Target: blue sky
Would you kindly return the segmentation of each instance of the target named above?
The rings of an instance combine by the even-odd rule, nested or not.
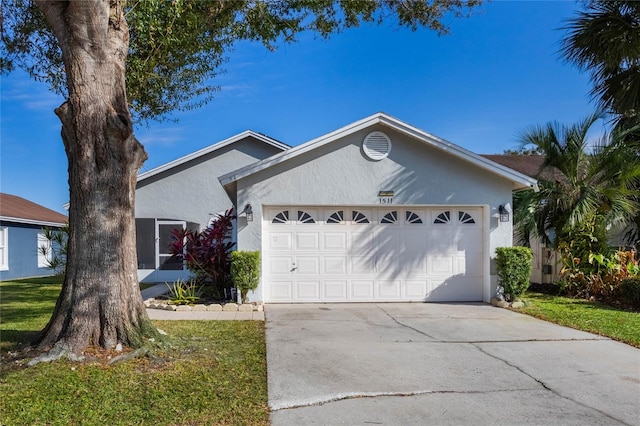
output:
[[[498,153],[518,147],[518,135],[528,127],[554,120],[571,123],[592,112],[594,107],[588,95],[590,88],[588,76],[562,61],[557,53],[563,32],[559,29],[580,5],[574,2],[495,2],[486,4],[469,19],[447,19],[452,34],[440,37],[426,29],[413,32],[388,25],[360,27],[335,35],[327,41],[303,34],[297,44],[283,46],[273,54],[257,44],[243,43],[230,53],[225,73],[217,79],[220,91],[211,103],[197,110],[172,115],[178,122],[150,123],[136,127],[137,138],[144,144],[149,156],[142,172],[249,129],[260,132],[291,145],[297,145],[372,114],[381,111],[477,153]],[[23,197],[58,211],[68,199],[67,163],[60,135],[60,124],[53,112],[63,99],[50,93],[46,85],[34,82],[20,72],[1,78],[0,191]]]

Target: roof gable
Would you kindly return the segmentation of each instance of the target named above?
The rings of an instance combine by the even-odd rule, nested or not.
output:
[[[138,175],[137,181],[139,182],[173,168],[206,155],[237,142],[241,141],[249,137],[251,137],[259,141],[284,151],[290,148],[290,146],[262,134],[249,130],[246,131],[214,144],[172,161],[142,173]]]
[[[476,166],[484,170],[504,178],[512,182],[514,190],[537,187],[536,179],[483,157],[452,143],[412,126],[386,114],[380,112],[339,129],[273,156],[224,175],[219,178],[222,185],[226,186],[238,180],[319,148],[351,134],[376,125],[381,124],[413,138],[423,143]]]
[[[68,222],[67,216],[25,199],[14,195],[0,193],[0,219],[7,221],[30,224],[56,226],[61,226]]]

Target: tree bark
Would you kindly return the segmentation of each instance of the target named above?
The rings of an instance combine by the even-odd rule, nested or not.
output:
[[[144,336],[155,332],[148,317],[139,291],[135,237],[135,186],[139,169],[147,157],[143,147],[134,136],[125,87],[125,66],[129,37],[122,0],[73,1],[55,1],[39,0],[37,4],[57,37],[63,54],[69,98],[55,111],[62,123],[62,137],[68,159],[70,198],[69,221],[69,247],[66,273],[62,289],[53,314],[38,343],[39,350],[54,350],[62,355],[79,354],[88,346],[112,348],[119,344],[136,347],[142,344]]]

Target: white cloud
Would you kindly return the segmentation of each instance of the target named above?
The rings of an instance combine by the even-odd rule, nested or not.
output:
[[[183,135],[185,131],[180,127],[154,127],[153,129],[141,130],[136,130],[136,136],[141,143],[146,146],[172,146],[184,141]]]

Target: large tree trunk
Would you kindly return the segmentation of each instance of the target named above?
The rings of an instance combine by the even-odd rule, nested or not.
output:
[[[145,310],[138,286],[135,235],[134,202],[136,179],[139,169],[146,158],[145,148],[135,139],[125,91],[125,65],[129,36],[121,1],[110,0],[37,1],[58,40],[63,53],[68,89],[68,100],[55,110],[62,123],[62,136],[68,158],[70,194],[69,227],[69,248],[65,280],[51,320],[43,332],[37,348],[62,355],[78,355],[88,346],[111,348],[120,343],[126,346],[140,346],[144,336],[154,332]]]

